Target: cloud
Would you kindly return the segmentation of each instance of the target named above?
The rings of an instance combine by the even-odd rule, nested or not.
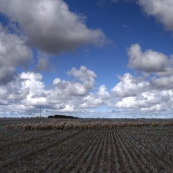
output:
[[[105,85],[101,85],[98,90],[97,95],[103,100],[111,99],[109,98],[111,97],[109,91],[108,93],[107,89]]]
[[[128,109],[133,108],[137,108],[135,109],[142,107],[146,107],[146,105],[145,100],[139,100],[135,97],[125,97],[127,98],[123,98],[114,105],[118,108],[130,108]]]
[[[173,14],[173,1],[171,0],[163,0],[165,1],[161,0],[138,0],[137,4],[138,3],[140,5],[144,12],[155,17],[156,19],[164,25],[167,30],[172,31],[173,31],[173,22],[172,18]]]
[[[160,114],[164,112],[164,114],[169,112],[173,107],[173,105],[172,107],[173,101],[172,97],[173,95],[172,91],[173,87],[172,82],[173,84],[173,79],[172,75],[166,75],[161,77],[159,76],[155,76],[148,79],[146,79],[143,77],[135,77],[128,73],[125,73],[123,77],[119,76],[120,81],[117,85],[116,83],[115,87],[111,90],[112,94],[116,97],[111,97],[107,103],[107,106],[112,108],[125,109],[129,112],[130,111],[138,111],[139,114],[142,114],[139,112],[144,112],[149,111],[153,113],[155,112],[156,113],[160,112]]]
[[[163,107],[159,104],[149,107],[143,108],[141,108],[141,111],[160,111],[162,108]]]
[[[81,66],[79,70],[75,69],[77,68],[72,68],[71,71],[68,71],[68,75],[72,75],[73,76],[77,79],[83,82],[85,87],[85,88],[90,89],[92,89],[93,85],[94,85],[95,79],[97,76],[94,72],[88,69],[84,66]]]
[[[34,71],[38,72],[42,72],[51,71],[53,68],[53,63],[52,65],[49,61],[49,57],[47,55],[41,54],[38,56],[38,62],[35,67],[34,70]]]
[[[54,78],[53,85],[56,86],[58,90],[60,90],[61,93],[62,91],[65,95],[69,95],[70,97],[70,95],[81,96],[87,94],[89,92],[88,88],[87,88],[82,84],[78,82],[72,82],[64,80],[62,80],[58,78],[56,78],[55,80]]]
[[[101,105],[106,104],[111,97],[110,93],[108,92],[106,87],[105,85],[101,85],[98,89],[99,90],[95,93],[91,93],[91,92],[87,94],[84,98],[82,98],[80,106],[80,108],[90,108],[97,107]]]
[[[82,99],[82,102],[84,102],[80,104],[80,108],[92,108],[97,107],[103,104],[104,102],[101,98],[94,96],[96,95],[91,94],[86,96]]]
[[[5,86],[1,86],[0,89],[0,101],[1,103],[4,99],[5,102],[8,102],[6,100],[8,96],[7,89]]]
[[[115,103],[115,107],[119,108],[134,109],[141,111],[162,111],[166,109],[170,109],[171,106],[173,102],[172,102],[173,100],[171,99],[172,95],[172,91],[170,90],[164,90],[160,91],[156,90],[150,90],[148,91],[139,93],[137,96],[133,96],[127,97],[121,99],[117,102]]]
[[[20,67],[27,68],[28,64],[31,63],[32,57],[32,53],[29,48],[24,45],[24,41],[18,36],[14,34],[9,33],[9,31],[0,24],[0,66],[0,85],[5,85],[13,80],[17,75],[17,73],[15,69],[16,67]]]
[[[137,94],[146,90],[150,87],[150,84],[148,82],[144,81],[142,81],[142,78],[136,78],[131,75],[132,74],[127,73],[122,77],[119,76],[120,81],[111,91],[115,96],[120,97],[125,97],[136,96]]]
[[[0,100],[1,104],[2,102],[6,105],[11,106],[9,105],[13,105],[25,99],[26,99],[27,95],[29,94],[29,90],[28,88],[24,89],[21,89],[21,80],[19,75],[18,75],[14,77],[16,78],[10,81],[8,81],[8,83],[1,85],[0,90]]]
[[[128,66],[131,68],[144,72],[148,73],[165,72],[169,61],[168,57],[162,53],[151,50],[151,49],[144,52],[141,51],[141,48],[139,44],[133,44],[128,50],[127,48],[128,55],[130,59],[129,58],[129,62]]]
[[[167,76],[165,77],[155,78],[151,79],[151,84],[153,87],[158,89],[159,91],[160,89],[163,90],[163,89],[166,90],[173,89],[173,76]]]
[[[44,89],[46,88],[45,87],[45,85],[43,81],[42,80],[43,77],[42,74],[33,72],[23,72],[20,74],[21,86],[20,91],[27,93],[26,97],[22,100],[20,101],[22,106],[26,107],[30,106],[32,107],[31,111],[33,108],[37,108],[41,106],[45,106],[43,107],[46,108],[52,109],[53,107],[53,106],[49,100],[50,96],[51,98],[51,94],[53,95],[56,93],[50,93],[54,91]]]
[[[1,85],[0,102],[1,104],[10,105],[12,101],[21,102],[19,101],[25,99],[29,92],[28,89],[22,89],[20,88],[21,82],[20,73],[19,75],[16,69],[18,67],[22,67],[23,69],[27,69],[33,58],[31,50],[24,44],[24,39],[19,36],[18,35],[13,33],[13,34],[9,32],[7,28],[3,27],[0,23],[0,75],[0,87]]]
[[[13,85],[15,88],[14,87],[12,91],[10,87],[8,90],[9,90],[8,93],[8,100],[12,100],[17,102],[17,103],[21,101],[26,99],[26,98],[29,94],[30,91],[29,88],[24,88],[26,89],[17,88],[13,83]]]
[[[43,77],[42,74],[34,72],[23,72],[19,74],[16,80],[12,81],[5,87],[1,87],[0,92],[0,97],[2,94],[2,100],[0,100],[0,104],[7,104],[10,112],[13,108],[14,109],[20,113],[22,111],[23,114],[29,112],[34,115],[34,110],[37,110],[41,106],[46,110],[53,111],[53,110],[57,113],[56,111],[61,112],[74,112],[80,109],[85,109],[79,105],[87,103],[89,107],[91,103],[99,104],[100,100],[103,104],[103,101],[99,98],[94,99],[95,96],[91,97],[89,92],[93,88],[94,84],[94,78],[97,76],[94,72],[88,69],[84,66],[81,66],[79,69],[73,68],[67,73],[73,76],[75,80],[63,80],[59,78],[55,78],[51,87],[48,89],[45,88],[45,84],[42,80]],[[105,92],[105,96],[107,94],[105,89],[102,89],[102,96]],[[10,103],[12,99],[15,103],[13,107],[12,107]],[[6,103],[2,102],[4,98],[7,102]],[[89,99],[83,99],[87,97]]]
[[[25,0],[27,1],[19,0],[0,0],[0,12],[8,16],[12,22],[17,22],[21,28],[23,30],[24,34],[28,36],[28,44],[32,46],[36,47],[45,52],[53,54],[59,54],[66,51],[72,51],[76,48],[80,46],[86,45],[93,44],[97,46],[102,46],[109,42],[103,32],[99,29],[89,29],[85,24],[85,15],[80,15],[76,13],[70,12],[67,4],[62,0]]]
[[[81,95],[85,95],[93,88],[96,76],[96,74],[92,71],[88,69],[84,66],[81,66],[79,70],[75,68],[73,68],[69,71],[68,72],[67,71],[68,75],[72,75],[75,79],[79,80],[79,82],[75,81],[70,81],[62,80],[58,78],[57,78],[53,81],[53,85],[57,87],[57,88],[61,90],[68,95],[76,95],[80,96]]]
[[[32,57],[32,53],[29,48],[24,45],[24,41],[16,35],[14,34],[9,33],[7,29],[5,29],[0,23],[0,58],[1,64],[0,62],[0,67],[4,66],[13,67],[21,66],[23,67],[27,67],[27,66],[31,61]]]
[[[108,92],[106,86],[102,85],[93,93],[94,81],[92,88],[86,88],[85,85],[86,82],[93,83],[89,80],[94,80],[96,76],[94,72],[88,69],[84,66],[81,66],[79,69],[73,68],[66,74],[73,75],[71,76],[75,78],[71,80],[63,80],[59,78],[55,78],[52,85],[49,89],[46,89],[42,74],[34,72],[23,72],[16,77],[16,79],[10,82],[5,86],[0,87],[0,105],[6,105],[6,109],[10,112],[18,112],[18,115],[24,115],[26,114],[31,116],[39,114],[39,107],[42,106],[42,108],[45,112],[45,115],[49,114],[62,113],[82,116],[86,115],[90,116],[91,111],[92,113],[92,117],[102,117],[100,116],[106,117],[106,112],[98,111],[94,111],[90,109],[103,105],[116,109],[116,115],[115,112],[109,113],[108,112],[109,116],[119,116],[124,117],[127,113],[129,117],[133,117],[134,112],[136,117],[146,116],[145,113],[147,111],[151,113],[148,117],[152,114],[158,115],[158,112],[164,113],[163,117],[169,113],[173,107],[173,100],[172,98],[173,94],[172,89],[163,87],[159,88],[159,84],[155,85],[153,81],[160,78],[152,78],[146,82],[144,77],[135,77],[128,73],[123,76],[119,76],[120,82],[111,90],[112,94]],[[0,111],[5,108],[0,106]]]
[[[133,44],[127,51],[129,57],[129,61],[128,66],[133,69],[143,73],[141,77],[136,77],[126,72],[123,77],[119,76],[120,81],[110,92],[116,97],[112,97],[107,103],[108,107],[116,108],[126,110],[129,114],[131,110],[132,111],[137,113],[142,116],[143,114],[141,113],[149,112],[156,115],[153,116],[158,116],[158,114],[163,114],[162,118],[166,116],[170,116],[169,114],[173,107],[173,98],[172,100],[173,92],[172,94],[173,86],[173,67],[172,54],[169,57],[160,52],[157,52],[150,49],[142,52],[141,48],[139,44]],[[143,74],[147,74],[147,78],[145,78]]]
[[[94,81],[96,74],[92,71],[88,69],[84,66],[82,66],[78,69],[74,68],[67,72],[67,74],[72,76],[76,80],[63,80],[59,78],[54,78],[52,86],[49,90],[45,88],[45,84],[42,80],[43,76],[39,73],[33,72],[23,72],[19,75],[18,82],[20,83],[13,83],[14,88],[9,95],[5,94],[7,100],[14,99],[16,103],[14,104],[18,106],[19,102],[21,106],[14,108],[24,112],[27,111],[34,113],[34,109],[38,109],[40,105],[45,109],[54,111],[67,113],[71,112],[77,112],[87,108],[97,107],[105,103],[111,97],[107,90],[106,86],[102,85],[99,88],[97,92],[91,94],[91,90],[94,86]],[[5,88],[1,91],[4,96]],[[9,108],[10,110],[13,108]]]
[[[87,69],[85,66],[81,66],[79,70],[78,70],[74,67],[69,71],[68,72],[69,75],[72,75],[76,78],[82,81],[86,81],[87,79],[91,79],[96,77],[96,74],[92,71]]]
[[[44,92],[44,88],[45,86],[43,82],[41,81],[42,79],[42,75],[40,73],[28,72],[22,72],[20,76],[21,80],[21,90],[25,89],[29,89],[29,93],[28,98],[30,98],[35,95],[38,95]]]
[[[17,74],[14,68],[13,67],[9,67],[3,66],[5,67],[1,67],[0,70],[0,85],[5,85],[10,82],[14,80],[16,79],[14,78],[18,75]]]
[[[154,103],[154,105],[159,104],[159,101],[161,104],[162,95],[161,97],[161,92],[156,90],[148,90],[150,91],[143,92],[141,93],[139,99],[141,99],[145,101],[148,106],[152,106]]]
[[[73,68],[69,71],[68,70],[68,75],[72,75],[78,81],[72,80],[70,81],[66,80],[62,80],[59,78],[55,78],[53,81],[52,88],[48,90],[45,89],[45,85],[42,80],[43,76],[39,73],[29,72],[25,72],[21,73],[20,77],[21,83],[21,87],[20,91],[25,91],[25,93],[27,93],[26,97],[22,100],[20,100],[21,104],[25,107],[29,106],[31,107],[32,106],[31,110],[33,110],[41,105],[45,109],[51,110],[55,110],[59,112],[69,113],[70,112],[75,112],[80,109],[84,109],[88,107],[95,107],[105,102],[101,99],[108,96],[108,94],[105,86],[102,86],[99,91],[98,94],[93,94],[89,93],[90,91],[93,87],[94,83],[94,79],[97,75],[92,71],[88,69],[84,66],[81,66],[79,69]]]
[[[57,111],[62,112],[68,113],[71,112],[75,112],[75,110],[74,105],[66,104],[62,107],[62,108]]]

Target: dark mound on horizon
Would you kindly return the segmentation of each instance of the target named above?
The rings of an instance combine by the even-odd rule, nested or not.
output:
[[[69,116],[63,115],[59,115],[57,114],[53,116],[48,116],[48,118],[62,118],[65,119],[63,118],[68,119],[77,119],[78,117]]]

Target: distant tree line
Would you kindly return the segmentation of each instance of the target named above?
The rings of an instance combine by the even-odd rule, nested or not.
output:
[[[53,116],[48,116],[48,118],[62,118],[73,119],[77,119],[78,117],[69,116],[65,115],[59,115],[57,114]]]

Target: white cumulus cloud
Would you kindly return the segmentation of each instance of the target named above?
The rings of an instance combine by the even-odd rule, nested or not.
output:
[[[59,90],[59,92],[62,92],[68,95],[80,96],[85,95],[93,88],[95,82],[96,74],[92,71],[88,69],[84,66],[81,66],[80,69],[73,68],[69,71],[67,73],[72,76],[79,81],[70,81],[62,80],[58,78],[54,79],[53,84],[53,85],[57,87],[57,90]]]
[[[138,2],[137,3],[142,7],[143,11],[149,15],[150,15],[154,16],[157,20],[163,24],[167,30],[172,31],[173,31],[173,22],[172,18],[173,14],[173,1],[171,0],[138,0]]]
[[[107,90],[106,86],[105,85],[101,85],[98,90],[97,94],[102,100],[106,100],[110,99],[111,95],[110,94]]]
[[[11,21],[18,23],[22,30],[23,30],[24,34],[28,36],[28,42],[30,45],[38,48],[45,52],[53,54],[58,54],[65,51],[71,51],[80,46],[84,45],[93,44],[97,46],[101,46],[109,42],[103,32],[99,29],[89,29],[85,24],[85,17],[83,16],[69,11],[68,5],[62,0],[36,0],[38,1],[32,0],[0,0],[0,12],[4,14],[9,17]]]
[[[102,99],[92,94],[85,96],[82,100],[82,105],[81,103],[80,108],[88,108],[97,107],[103,104],[104,102]]]
[[[166,71],[167,65],[169,61],[168,57],[162,53],[160,52],[154,51],[150,49],[145,51],[146,52],[142,52],[141,48],[139,44],[133,44],[128,50],[129,62],[128,66],[134,69],[144,72],[151,73],[162,72]]]
[[[41,94],[44,90],[45,85],[44,84],[41,80],[42,80],[42,75],[40,73],[28,72],[22,72],[20,76],[21,80],[22,80],[21,85],[21,89],[25,89],[28,88],[30,92],[31,93],[27,96],[30,98],[35,95]]]
[[[125,97],[134,96],[141,92],[142,92],[148,89],[150,85],[148,82],[141,80],[143,79],[133,77],[131,74],[127,73],[122,77],[119,76],[119,78],[121,81],[111,90],[114,95],[115,93],[115,96],[120,97]]]

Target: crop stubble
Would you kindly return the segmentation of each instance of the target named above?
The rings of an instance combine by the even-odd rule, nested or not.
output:
[[[171,173],[173,169],[173,127],[124,127],[126,128],[104,129],[72,130],[59,130],[51,131],[53,130],[37,131],[24,131],[16,130],[8,131],[0,130],[0,169],[2,173],[9,172],[7,173],[14,172],[18,173],[29,172],[52,172],[50,173],[65,172],[102,172],[133,173],[131,172],[141,173],[160,172]]]

